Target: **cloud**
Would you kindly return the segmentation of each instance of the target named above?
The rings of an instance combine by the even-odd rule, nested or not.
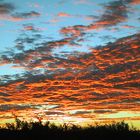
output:
[[[10,95],[6,93],[0,92],[0,96],[1,96],[5,97],[10,96]]]
[[[9,14],[15,10],[15,6],[13,4],[9,3],[0,3],[0,15],[7,14]]]
[[[126,4],[127,4],[126,2],[119,0],[111,2],[106,5],[105,4],[105,9],[106,9],[100,20],[99,21],[98,20],[96,24],[98,25],[109,26],[115,25],[121,22],[126,21],[128,16],[127,17],[128,9],[128,8]]]
[[[54,49],[63,47],[64,46],[74,46],[78,47],[78,40],[82,40],[87,31],[98,29],[106,27],[114,26],[126,20],[127,20],[128,8],[128,2],[120,1],[118,0],[104,5],[105,11],[101,17],[94,23],[87,25],[76,25],[62,28],[59,33],[65,37],[59,40],[47,41],[40,41],[41,37],[38,28],[31,24],[23,25],[23,32],[25,36],[21,36],[15,41],[16,45],[14,49],[18,49],[18,52],[14,51],[8,51],[1,55],[0,60],[0,65],[7,64],[12,64],[16,66],[24,68],[25,72],[20,75],[9,77],[1,77],[0,88],[0,103],[6,106],[1,106],[1,110],[12,110],[14,107],[18,109],[27,108],[24,106],[11,106],[11,108],[5,103],[6,99],[9,104],[20,104],[35,103],[39,106],[26,106],[32,110],[40,108],[45,111],[47,108],[40,105],[39,104],[47,102],[50,105],[58,104],[57,109],[52,107],[52,111],[45,113],[49,116],[57,114],[60,115],[67,115],[60,112],[62,111],[77,110],[83,109],[87,111],[76,112],[77,115],[85,115],[89,116],[92,109],[96,115],[101,114],[107,114],[112,113],[113,108],[117,112],[120,108],[123,110],[134,110],[138,109],[139,105],[139,84],[140,80],[139,71],[139,53],[140,35],[138,34],[120,39],[113,43],[109,43],[105,46],[101,46],[93,49],[88,53],[65,53],[61,55],[61,53],[54,53]],[[40,16],[41,15],[32,11],[25,13],[16,13],[12,18],[27,19]],[[37,44],[33,49],[26,49],[25,46]],[[61,13],[59,16],[67,16]],[[36,38],[40,38],[38,43]],[[104,36],[108,38],[110,36]]]
[[[88,15],[84,17],[85,20],[89,20],[94,21],[92,20],[98,19],[98,17],[94,15]],[[79,17],[81,17],[80,15]]]
[[[2,0],[2,4],[0,1],[0,20],[9,20],[7,21],[12,20],[14,19],[10,16],[14,11],[16,9],[14,5],[10,3],[4,3]]]
[[[81,111],[76,111],[73,113],[70,114],[73,115],[81,115],[79,116],[83,115],[87,114],[85,115],[93,113],[91,112],[93,111],[83,110],[79,110]]]
[[[40,28],[36,28],[33,24],[24,24],[23,27],[25,31],[26,31],[39,32],[40,30]]]
[[[130,4],[137,5],[135,4],[140,4],[140,1],[138,0],[127,0]]]
[[[62,28],[60,31],[60,33],[66,35],[66,36],[70,36],[74,38],[76,38],[83,35],[84,33],[83,32],[86,28],[86,26],[78,25],[74,26],[71,26]]]
[[[23,20],[26,19],[33,18],[41,16],[41,14],[35,11],[29,11],[31,12],[18,13],[16,13],[12,14],[12,18],[15,19]]]
[[[70,36],[74,38],[78,38],[81,37],[89,31],[109,27],[118,25],[118,24],[126,21],[128,17],[129,10],[129,6],[130,2],[118,0],[105,4],[102,6],[106,9],[105,10],[101,16],[101,17],[97,18],[99,19],[95,21],[95,22],[88,25],[77,25],[73,26],[65,27],[60,30],[60,33],[66,36]]]
[[[24,29],[28,31],[34,30],[34,27],[32,26],[25,26]]]
[[[123,27],[121,28],[131,29],[135,28],[135,26],[125,25],[124,25],[120,27]]]
[[[98,114],[110,113],[114,113],[118,112],[114,110],[102,109],[98,109],[94,110],[94,113],[98,113],[96,114],[100,113]]]
[[[67,13],[61,12],[56,15],[59,17],[71,17],[71,15]]]
[[[30,107],[29,105],[18,105],[14,104],[12,105],[8,104],[10,105],[7,104],[5,105],[0,105],[0,111],[4,111],[15,110],[22,110],[26,109]]]
[[[46,111],[45,114],[48,115],[54,116],[59,115],[64,115],[64,113],[59,111]]]
[[[22,75],[22,77],[14,78],[18,80],[10,80],[0,85],[0,91],[11,96],[3,96],[9,99],[9,104],[13,102],[17,104],[21,102],[25,104],[28,102],[33,103],[34,101],[38,104],[45,102],[52,105],[57,102],[58,106],[57,110],[62,110],[67,109],[67,111],[72,110],[86,109],[85,115],[89,115],[88,110],[95,109],[96,114],[109,113],[108,109],[116,109],[116,111],[121,108],[123,110],[134,110],[138,108],[139,100],[139,80],[140,78],[138,68],[139,70],[139,46],[139,34],[135,35],[121,39],[113,43],[111,43],[103,47],[93,49],[91,53],[75,55],[68,54],[66,58],[56,57],[51,54],[50,53],[48,57],[43,50],[47,48],[37,48],[36,50],[32,50],[26,51],[22,54],[15,55],[12,59],[13,63],[24,66],[25,62],[25,66],[32,67],[32,69]],[[52,46],[60,45],[64,44],[60,41],[56,42],[49,42],[48,44]],[[37,68],[42,68],[43,72],[35,70]],[[5,103],[5,99],[0,98],[1,103]],[[78,114],[84,115],[84,112],[78,112]],[[33,56],[38,59],[34,60],[33,61]],[[103,110],[107,107],[107,111]]]
[[[20,31],[21,33],[17,39],[15,40],[16,46],[15,44],[15,49],[16,49],[21,52],[23,53],[23,51],[27,50],[25,51],[29,50],[29,46],[33,45],[35,46],[39,46],[39,44],[38,44],[42,39],[43,38],[41,34],[41,31],[43,31],[39,28],[35,26],[33,25],[35,24],[30,24],[31,23],[27,24],[23,24],[23,29]],[[12,52],[10,51],[8,52],[12,54]],[[16,55],[15,53],[14,55]]]
[[[16,22],[21,21],[27,19],[33,19],[33,18],[41,16],[41,14],[35,11],[25,12],[21,13],[17,12],[14,12],[16,8],[13,4],[9,3],[6,3],[2,2],[1,4],[0,2],[0,19],[2,20]]]
[[[75,45],[72,39],[70,38],[64,38],[64,39],[53,41],[40,43],[37,48],[33,49],[26,50],[23,52],[19,53],[15,53],[14,56],[15,57],[11,56],[11,54],[13,55],[11,51],[5,53],[8,55],[1,55],[1,65],[3,64],[12,63],[19,64],[23,67],[30,68],[28,69],[36,68],[40,66],[43,68],[45,67],[45,63],[50,62],[56,61],[58,59],[52,56],[52,50],[56,48],[59,48],[65,45],[71,45],[69,46]],[[39,39],[37,35],[37,39],[35,35],[32,39],[32,37],[24,36],[26,37],[21,37],[16,40],[17,46],[16,44],[16,48],[20,50],[24,50],[24,46],[25,42],[27,44],[33,43]],[[37,54],[40,57],[36,57]],[[34,27],[30,28],[33,29]]]

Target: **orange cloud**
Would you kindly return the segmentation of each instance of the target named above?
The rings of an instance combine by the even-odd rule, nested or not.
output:
[[[133,5],[137,4],[140,4],[140,1],[138,0],[131,0],[131,4],[135,4]]]
[[[139,68],[140,65],[139,60],[139,34],[122,39],[121,39],[100,49],[93,49],[92,53],[86,54],[81,54],[78,56],[71,56],[67,59],[55,58],[41,60],[42,63],[35,63],[33,67],[37,67],[40,64],[40,67],[44,63],[52,63],[52,69],[50,75],[48,71],[43,75],[38,73],[34,75],[29,75],[22,78],[14,81],[10,81],[0,86],[0,102],[1,104],[0,109],[4,109],[5,114],[11,111],[17,113],[22,116],[28,116],[33,117],[36,113],[41,114],[43,113],[44,118],[51,120],[57,119],[58,120],[62,117],[67,118],[76,116],[82,118],[91,119],[93,115],[94,118],[102,120],[110,119],[112,120],[111,116],[115,113],[134,111],[139,111],[139,101],[140,97],[139,92],[139,81],[140,83]],[[126,120],[131,119],[136,119],[133,116],[125,115]],[[60,45],[64,43],[63,41],[58,42],[54,45]],[[23,115],[21,111],[24,107],[25,111]],[[125,47],[121,46],[125,43]],[[74,113],[71,113],[75,111],[73,110],[78,110]],[[57,116],[54,114],[58,114]]]
[[[65,35],[67,35],[75,38],[76,37],[80,37],[86,32],[91,30],[102,29],[102,28],[114,26],[118,24],[119,23],[123,22],[127,20],[129,11],[128,10],[128,4],[131,2],[126,2],[126,3],[118,1],[112,1],[114,2],[109,2],[108,4],[104,6],[105,8],[105,10],[101,17],[94,23],[92,23],[88,25],[78,25],[66,27],[61,29],[60,32],[61,33]],[[81,4],[81,2],[84,3],[88,1],[80,1]]]
[[[128,28],[126,29],[136,28],[133,26],[125,25],[121,27],[124,28]]]
[[[56,15],[59,17],[70,17],[72,15],[62,12],[61,12]]]
[[[32,26],[25,26],[24,29],[27,30],[33,30],[35,28]]]

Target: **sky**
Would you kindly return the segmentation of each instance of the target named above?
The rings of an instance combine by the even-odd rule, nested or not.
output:
[[[0,122],[4,123],[13,121],[15,115],[22,119],[31,120],[36,120],[39,116],[44,120],[48,120],[54,122],[65,123],[91,124],[97,122],[102,123],[107,122],[124,120],[140,129],[140,0],[0,0]]]

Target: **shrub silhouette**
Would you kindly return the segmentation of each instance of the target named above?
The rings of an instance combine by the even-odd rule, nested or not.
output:
[[[15,123],[7,123],[5,128],[0,128],[0,139],[3,140],[32,140],[49,139],[47,140],[51,139],[72,140],[91,140],[110,139],[114,139],[112,140],[118,139],[125,138],[125,140],[139,140],[140,138],[140,131],[135,129],[136,128],[130,128],[128,124],[123,121],[110,124],[100,125],[96,124],[95,126],[82,127],[77,125],[71,124],[67,124],[65,123],[58,126],[53,123],[50,123],[48,120],[44,125],[40,120],[36,122],[30,121],[32,122],[22,121],[16,117],[15,118]]]

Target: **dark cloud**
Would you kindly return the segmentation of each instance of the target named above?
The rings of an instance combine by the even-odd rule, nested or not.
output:
[[[30,25],[22,25],[24,26],[24,30],[29,31],[34,31],[35,29],[35,28],[32,24]]]
[[[46,111],[45,114],[48,115],[54,115],[52,116],[57,115],[64,115],[64,113],[59,111]]]
[[[102,28],[114,26],[118,24],[127,20],[129,11],[129,6],[130,2],[119,0],[115,0],[117,1],[113,1],[106,4],[103,4],[103,6],[105,9],[101,17],[96,18],[97,20],[95,22],[88,25],[77,25],[73,26],[65,27],[60,30],[60,33],[66,36],[70,37],[74,40],[83,40],[85,35],[86,35],[88,31],[94,30]],[[90,15],[90,18],[95,18],[95,16]]]
[[[0,99],[8,103],[9,102],[13,101],[12,100],[6,97],[4,97]]]
[[[0,14],[9,14],[15,10],[15,6],[13,4],[9,3],[0,3]]]
[[[31,12],[18,13],[16,13],[12,14],[13,19],[14,18],[25,19],[36,17],[42,16],[41,15],[41,14],[35,11],[29,11]]]
[[[118,112],[114,110],[102,109],[98,109],[94,110],[94,113],[98,113],[96,114],[100,113],[98,114],[111,113],[116,113]]]
[[[32,44],[36,42],[41,38],[38,38],[38,34],[36,37],[34,33],[34,36],[30,37],[25,35],[23,37],[21,36],[15,41],[17,45],[15,47],[19,50],[23,50],[23,52],[19,53],[16,53],[12,56],[10,56],[11,52],[7,52],[5,55],[1,55],[1,63],[11,63],[19,64],[29,69],[34,68],[38,65],[42,66],[44,69],[44,65],[41,64],[47,62],[53,63],[53,61],[59,60],[58,61],[62,61],[62,59],[54,56],[52,56],[52,51],[53,49],[61,47],[65,45],[74,45],[74,43],[71,38],[67,38],[60,40],[56,41],[52,41],[40,43],[38,45],[35,49],[31,49],[27,50],[24,51],[25,47],[26,44],[29,44],[34,45]],[[50,66],[49,64],[50,68],[51,68],[51,63]],[[56,62],[58,63],[60,62]]]
[[[102,39],[102,40],[110,42],[116,40],[116,38],[111,36],[112,35],[106,35],[104,36],[99,37]]]
[[[28,49],[27,48],[29,49],[29,46],[33,48],[34,47],[39,46],[39,44],[37,44],[41,41],[42,37],[41,32],[39,29],[40,28],[35,27],[33,23],[32,25],[31,23],[29,24],[23,24],[23,29],[21,30],[21,34],[19,36],[15,41],[16,44],[15,47],[17,50],[23,52],[21,53],[26,52],[24,51]]]
[[[27,31],[31,31],[35,33],[40,32],[41,32],[39,28],[35,27],[34,24],[23,24],[23,30],[26,32]],[[24,33],[26,34],[28,33]]]
[[[126,20],[128,16],[128,10],[127,3],[124,1],[120,0],[116,0],[116,1],[111,2],[106,5],[105,4],[105,9],[106,9],[104,13],[101,18],[97,23],[100,24],[104,26],[108,26],[115,25]]]
[[[68,53],[66,58],[62,58],[54,56],[51,53],[52,48],[56,47],[60,47],[68,43],[70,39],[68,38],[65,40],[61,40],[52,42],[42,43],[42,46],[37,48],[34,50],[28,50],[23,52],[25,53],[18,53],[13,55],[15,56],[11,57],[10,57],[6,55],[2,55],[0,60],[4,62],[2,63],[11,63],[11,62],[22,66],[26,68],[28,68],[32,70],[38,68],[42,68],[46,70],[46,73],[51,73],[57,75],[58,75],[58,72],[61,78],[61,74],[64,75],[71,71],[69,78],[81,73],[85,73],[87,74],[83,74],[80,78],[82,79],[91,77],[90,75],[94,74],[102,73],[97,79],[102,78],[110,74],[110,73],[115,74],[125,71],[125,69],[130,70],[135,67],[137,68],[138,61],[130,61],[126,55],[124,55],[124,54],[129,52],[129,56],[137,55],[137,52],[135,51],[130,52],[130,48],[128,47],[122,47],[118,46],[120,45],[119,43],[124,41],[125,40],[121,40],[116,43],[112,43],[105,47],[107,49],[102,49],[102,51],[96,56],[91,53],[78,56],[72,56]],[[116,77],[117,78],[109,79],[108,78],[108,82],[117,82],[117,80],[121,81],[121,79]],[[114,49],[120,50],[122,52],[113,53]],[[113,61],[109,60],[109,57],[115,59],[115,64]],[[126,63],[122,63],[121,60],[127,60]],[[90,63],[85,67],[86,61]],[[101,59],[105,61],[102,63]],[[94,60],[94,62],[92,61],[90,60]],[[50,72],[48,71],[51,70]]]
[[[33,19],[33,18],[41,16],[42,15],[38,12],[34,11],[19,13],[21,12],[14,12],[15,8],[16,9],[14,5],[10,3],[1,2],[0,5],[0,19],[3,20],[9,21],[16,22],[28,19]]]
[[[74,113],[71,114],[73,115],[78,115],[91,114],[93,112],[91,111],[86,110],[84,111],[77,111]]]
[[[34,93],[33,98],[41,98],[46,96],[45,92],[44,94],[35,94]],[[36,88],[36,90],[42,90],[42,88]]]
[[[0,92],[0,97],[3,96],[3,97],[10,96],[10,95],[6,93]]]
[[[0,111],[4,111],[15,110],[22,110],[30,108],[30,106],[28,105],[20,105],[12,104],[14,105],[8,104],[3,104],[5,105],[0,105]]]
[[[1,105],[0,106],[0,111],[9,111],[9,110],[13,111],[24,110],[28,109],[32,109],[36,110],[40,108],[49,109],[47,108],[51,109],[55,109],[61,106],[57,105],[52,106],[54,105],[42,104],[3,104]],[[44,112],[47,114],[48,113],[49,115],[49,112],[50,112],[50,114],[50,115],[55,114],[62,114],[62,113],[58,111],[54,111],[54,112],[53,114],[53,111],[52,111],[48,111],[48,112]]]
[[[80,25],[74,25],[76,26],[71,26],[62,28],[60,31],[60,33],[66,35],[64,36],[69,36],[75,38],[79,37],[84,35],[84,32],[86,28],[86,26]]]

